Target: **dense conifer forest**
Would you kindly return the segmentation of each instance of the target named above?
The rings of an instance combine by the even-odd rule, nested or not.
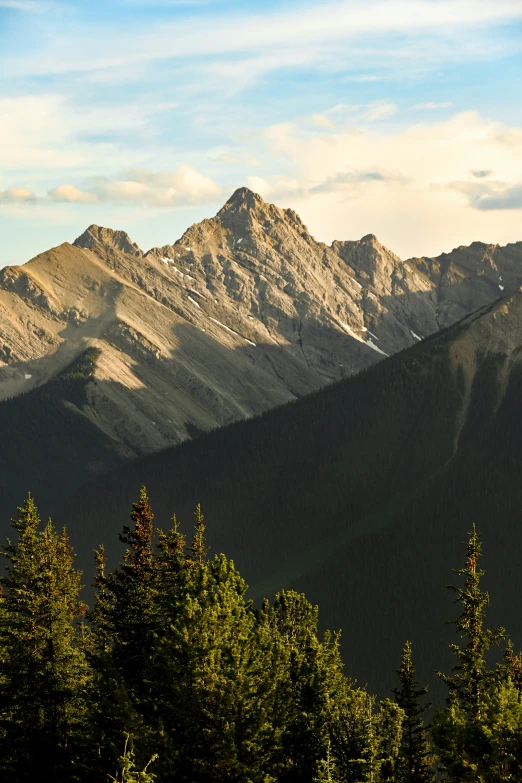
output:
[[[447,603],[455,631],[451,648],[454,666],[438,675],[447,691],[427,721],[427,690],[416,676],[416,649],[404,638],[402,658],[396,661],[395,688],[383,700],[345,675],[338,632],[318,633],[318,609],[301,593],[285,590],[256,606],[247,598],[245,581],[225,554],[210,554],[203,515],[197,507],[191,538],[184,537],[174,516],[166,530],[157,529],[144,486],[119,537],[126,549],[118,566],[108,569],[103,546],[95,552],[94,602],[90,608],[82,601],[82,580],[66,530],[57,531],[51,520],[42,526],[34,500],[29,495],[13,524],[14,533],[1,550],[4,562],[0,600],[0,771],[10,783],[73,781],[162,782],[297,783],[428,783],[435,780],[491,782],[522,781],[522,661],[502,628],[489,629],[485,615],[490,596],[482,590],[481,543],[474,525],[471,529],[450,589],[456,604]],[[488,654],[493,647],[502,651],[498,662],[492,664]],[[443,585],[451,571],[439,574]]]

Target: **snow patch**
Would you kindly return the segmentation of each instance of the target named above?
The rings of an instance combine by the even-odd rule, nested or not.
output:
[[[422,337],[421,337],[411,330],[410,331],[412,335],[416,340],[421,341],[422,339]]]
[[[369,331],[368,330],[368,334],[376,340],[379,340],[379,338],[374,334]]]
[[[188,245],[187,247],[185,247],[186,252],[187,251],[191,251],[191,249]]]
[[[352,336],[356,339],[364,344],[366,342],[360,336],[345,323],[343,322],[339,322],[344,329]]]
[[[185,272],[185,277],[190,280],[195,280],[195,278],[186,273]]]
[[[27,373],[26,373],[24,377],[25,377],[26,380],[28,380],[32,378],[32,375]]]
[[[503,286],[499,284],[499,286],[498,286],[501,291],[505,290],[504,289],[504,286]]]
[[[198,302],[195,300],[194,300],[189,294],[187,298],[194,304],[194,305],[200,309],[202,309],[201,308]]]
[[[189,290],[193,293],[202,298],[206,298],[203,294],[192,288],[187,289]]]
[[[366,340],[366,345],[370,347],[377,352],[387,357],[389,356],[388,354],[383,351],[373,343],[371,339]]]
[[[353,277],[351,275],[350,278],[361,290],[363,286]]]
[[[239,238],[237,241],[237,244],[240,244],[243,240],[243,238]]]
[[[229,332],[234,335],[244,340],[248,343],[257,348],[256,344],[246,338],[243,337],[233,330],[227,326],[216,319],[209,316],[209,319]]]
[[[218,325],[225,329],[231,333],[239,337],[238,333],[233,330],[216,319],[209,317],[211,321],[212,321]]]

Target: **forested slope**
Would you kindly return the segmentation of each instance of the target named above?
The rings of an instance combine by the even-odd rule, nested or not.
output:
[[[184,526],[196,502],[201,502],[208,521],[209,541],[215,551],[227,551],[245,576],[255,598],[287,586],[305,590],[312,601],[321,604],[323,620],[328,627],[343,628],[343,648],[348,671],[384,692],[391,686],[388,677],[405,638],[410,638],[418,651],[421,678],[432,680],[433,669],[445,666],[442,638],[451,638],[452,630],[443,623],[452,616],[451,599],[442,586],[449,576],[445,563],[457,561],[461,544],[474,521],[484,538],[486,553],[485,566],[494,589],[492,623],[500,616],[519,644],[522,634],[516,601],[522,533],[520,527],[522,447],[520,426],[522,373],[518,359],[522,336],[522,296],[518,294],[487,307],[442,333],[349,380],[334,385],[297,402],[131,464],[84,488],[70,501],[53,503],[56,521],[68,523],[85,564],[88,550],[109,539],[122,523],[121,509],[128,506],[142,481],[154,495],[158,522],[164,525],[174,511]]]

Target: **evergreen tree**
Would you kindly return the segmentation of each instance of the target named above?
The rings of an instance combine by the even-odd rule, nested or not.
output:
[[[205,532],[204,517],[202,513],[200,504],[198,504],[194,514],[195,522],[195,528],[192,543],[190,549],[191,555],[195,562],[200,564],[203,563],[207,556],[209,549],[206,543]]]
[[[157,587],[155,576],[153,544],[154,535],[153,522],[154,516],[150,507],[146,488],[141,486],[139,500],[132,505],[131,519],[134,526],[124,526],[120,539],[128,547],[119,568],[105,577],[98,576],[98,591],[95,609],[98,629],[105,629],[104,634],[110,633],[113,659],[117,669],[121,672],[133,697],[143,705],[149,694],[146,674],[149,664],[158,624]]]
[[[428,689],[424,686],[420,687],[415,675],[415,669],[412,659],[412,651],[411,644],[408,640],[405,645],[400,668],[397,672],[400,686],[393,691],[398,705],[402,708],[405,714],[402,729],[402,738],[395,777],[396,783],[431,783],[434,779],[434,774],[431,767],[430,756],[430,747],[423,718],[424,712],[429,708],[430,704],[422,704],[420,700],[427,694]]]
[[[453,669],[453,676],[438,674],[449,687],[449,702],[457,702],[470,720],[480,720],[483,699],[496,679],[496,673],[488,670],[485,655],[492,646],[497,645],[505,638],[505,630],[500,627],[494,630],[484,629],[485,610],[489,602],[489,594],[480,590],[480,581],[485,572],[478,567],[482,547],[474,524],[467,543],[467,557],[465,567],[454,572],[464,578],[464,587],[446,585],[456,596],[455,601],[461,605],[462,610],[460,616],[451,623],[455,625],[458,634],[468,642],[462,646],[451,643],[450,648],[460,662]]]
[[[175,594],[175,610],[157,653],[156,699],[164,733],[170,740],[157,763],[163,777],[192,783],[228,781],[262,783],[276,780],[269,772],[274,742],[272,716],[277,687],[264,654],[265,641],[256,631],[256,618],[245,597],[246,585],[230,562],[222,554],[209,563],[195,559],[190,568],[183,595]]]
[[[480,770],[491,748],[491,739],[485,731],[492,697],[498,687],[499,675],[498,670],[488,670],[485,655],[491,647],[500,643],[506,637],[503,627],[492,630],[484,628],[485,613],[490,595],[480,590],[480,581],[485,572],[478,567],[481,551],[481,545],[474,525],[467,544],[467,558],[464,568],[457,570],[457,574],[464,577],[464,587],[448,586],[456,595],[456,602],[460,603],[462,610],[460,615],[453,623],[461,637],[467,641],[464,645],[451,644],[450,648],[460,661],[453,669],[453,677],[438,673],[449,687],[448,705],[447,710],[435,710],[432,733],[442,769],[450,781],[483,781]]]
[[[282,591],[275,597],[272,606],[266,601],[260,613],[260,622],[268,627],[278,641],[282,655],[279,660],[281,685],[278,690],[278,700],[274,717],[276,724],[282,731],[281,761],[278,767],[278,780],[303,783],[312,782],[319,773],[319,766],[326,757],[328,746],[328,723],[330,717],[335,711],[344,689],[345,682],[339,648],[339,637],[326,633],[322,641],[318,639],[318,608],[311,605],[304,596],[293,591]]]
[[[93,585],[96,591],[94,609],[89,614],[90,625],[86,634],[86,646],[93,676],[92,710],[97,716],[93,735],[97,750],[98,763],[97,767],[100,771],[109,768],[119,758],[122,738],[143,733],[143,722],[135,704],[133,704],[126,682],[114,662],[112,653],[114,640],[112,624],[112,614],[114,607],[114,594],[108,587],[105,552],[103,545],[95,552],[96,569]]]
[[[522,699],[522,658],[521,654],[515,654],[512,641],[508,639],[501,663],[497,665],[498,669],[499,681],[504,682],[510,681],[514,687],[518,690]]]
[[[0,551],[7,562],[5,575],[0,578],[3,589],[1,637],[3,649],[0,676],[2,684],[3,753],[0,762],[8,780],[14,783],[28,781],[85,780],[88,776],[83,757],[90,747],[89,695],[91,678],[77,623],[85,614],[86,606],[79,600],[81,573],[74,568],[74,556],[65,530],[58,536],[50,520],[43,530],[39,530],[39,516],[33,500],[29,495],[13,525],[18,535],[17,543],[8,542]]]
[[[382,701],[376,711],[376,699],[361,688],[354,689],[348,687],[344,703],[330,726],[330,732],[333,753],[340,778],[344,783],[387,783],[395,780],[395,772],[401,745],[404,712],[396,703],[389,700]]]

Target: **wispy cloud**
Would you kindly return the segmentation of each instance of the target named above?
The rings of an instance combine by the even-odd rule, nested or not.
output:
[[[43,13],[55,5],[54,4],[46,2],[46,0],[0,0],[0,9],[5,8],[17,11],[35,13]]]
[[[491,175],[493,173],[491,169],[480,169],[476,170],[472,170],[471,172],[472,176],[478,179],[482,179],[487,177]]]
[[[133,25],[121,26],[116,37],[104,28],[91,24],[82,24],[81,34],[70,37],[55,36],[51,48],[38,52],[36,57],[16,60],[20,72],[57,73],[78,70],[94,70],[139,62],[257,52],[261,54],[270,50],[298,50],[303,56],[309,47],[323,47],[360,37],[390,33],[415,34],[431,31],[441,35],[486,24],[501,23],[522,17],[522,6],[518,0],[429,0],[377,0],[369,2],[358,0],[338,0],[330,3],[313,3],[294,9],[249,13],[242,12],[208,13],[195,24],[193,20],[181,20],[143,23],[138,30]]]
[[[166,208],[182,205],[204,203],[214,199],[222,193],[221,188],[210,178],[201,174],[189,165],[182,165],[176,172],[165,171],[155,172],[140,168],[124,172],[121,178],[110,179],[106,178],[97,178],[93,186],[82,189],[70,184],[59,185],[48,192],[48,197],[51,201],[73,204],[103,203],[120,204],[132,204],[149,207]]]
[[[4,191],[0,191],[0,202],[7,203],[12,203],[25,204],[37,202],[37,197],[35,193],[26,188],[11,188]]]
[[[453,102],[419,102],[421,103],[414,104],[411,108],[411,110],[420,111],[427,111],[443,109],[449,108],[453,106]]]
[[[474,209],[482,211],[522,210],[522,183],[509,184],[504,182],[481,182],[457,181],[448,184],[448,189],[461,193],[467,197],[469,205]]]
[[[391,172],[375,170],[364,171],[356,170],[350,171],[338,172],[321,183],[312,187],[309,191],[310,194],[314,194],[337,193],[341,192],[345,193],[351,191],[355,196],[360,190],[361,186],[367,185],[373,183],[383,183],[390,182],[406,184],[409,179],[399,172]]]

